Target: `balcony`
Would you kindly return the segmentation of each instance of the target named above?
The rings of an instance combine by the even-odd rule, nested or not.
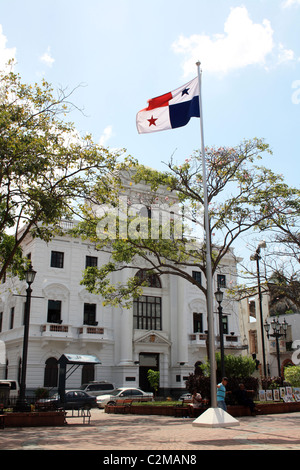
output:
[[[194,344],[205,345],[205,343],[207,339],[207,334],[203,333],[194,333],[189,335],[189,338],[193,345]]]
[[[88,325],[84,325],[79,328],[78,329],[78,335],[79,339],[89,341],[98,341],[103,339],[104,332],[104,328],[102,327]]]
[[[54,339],[59,340],[72,339],[72,333],[71,328],[69,325],[65,325],[57,323],[48,323],[40,326],[41,334],[44,339]]]
[[[243,349],[240,344],[238,335],[232,334],[224,334],[224,347],[231,349]],[[207,334],[203,333],[194,333],[189,335],[189,339],[193,345],[206,346]],[[219,347],[220,339],[219,335],[218,334],[215,338],[215,345],[217,348]]]

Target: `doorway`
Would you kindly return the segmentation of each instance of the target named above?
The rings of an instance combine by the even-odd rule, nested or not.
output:
[[[140,353],[139,356],[139,387],[144,391],[148,392],[152,392],[153,391],[150,386],[147,376],[148,370],[151,369],[155,371],[159,371],[159,354],[153,353]]]

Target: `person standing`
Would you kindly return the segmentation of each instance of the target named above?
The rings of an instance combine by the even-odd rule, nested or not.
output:
[[[228,378],[227,377],[223,377],[221,382],[217,385],[217,406],[225,411],[227,411],[227,408],[225,400],[226,394],[226,387],[228,382]]]

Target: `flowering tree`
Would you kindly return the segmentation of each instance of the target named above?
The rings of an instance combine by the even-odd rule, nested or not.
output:
[[[130,174],[131,184],[136,185],[142,182],[148,185],[148,211],[143,222],[139,217],[139,229],[132,234],[129,230],[120,237],[120,230],[115,232],[116,236],[99,237],[96,231],[97,219],[91,216],[90,223],[81,228],[81,234],[93,239],[99,249],[110,253],[110,261],[100,268],[88,268],[82,281],[91,292],[100,293],[109,303],[127,303],[131,299],[140,295],[144,280],[137,277],[130,277],[126,283],[115,285],[110,282],[110,274],[115,271],[143,268],[149,273],[161,276],[168,274],[179,276],[196,286],[206,295],[206,285],[198,281],[192,274],[190,269],[199,271],[206,277],[206,240],[203,228],[203,208],[204,200],[202,180],[202,156],[197,152],[180,165],[175,164],[172,159],[167,165],[167,171],[159,172],[136,164],[135,172]],[[206,148],[207,180],[210,224],[207,229],[210,233],[212,260],[212,274],[218,273],[225,256],[230,253],[233,257],[233,247],[235,242],[241,235],[254,230],[263,231],[272,228],[279,213],[283,221],[287,217],[292,201],[299,196],[299,191],[288,187],[281,176],[262,166],[257,166],[257,162],[263,154],[271,153],[268,145],[262,140],[254,139],[243,142],[236,148]],[[153,238],[151,230],[154,222],[151,213],[153,206],[149,203],[158,199],[164,193],[171,199],[175,197],[184,215],[179,219],[179,211],[174,216],[168,238],[163,223],[159,223],[158,236]],[[133,218],[127,218],[128,228]],[[182,232],[178,229],[183,226]]]

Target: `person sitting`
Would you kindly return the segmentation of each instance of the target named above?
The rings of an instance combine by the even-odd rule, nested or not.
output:
[[[192,400],[190,406],[190,416],[194,417],[195,413],[194,414],[194,409],[197,409],[202,407],[202,397],[200,393],[195,389],[193,392],[192,396]]]
[[[255,416],[255,405],[252,399],[248,397],[247,392],[245,389],[245,385],[241,383],[240,385],[239,383],[239,390],[235,393],[238,404],[246,406],[248,406],[250,410],[252,416]]]

